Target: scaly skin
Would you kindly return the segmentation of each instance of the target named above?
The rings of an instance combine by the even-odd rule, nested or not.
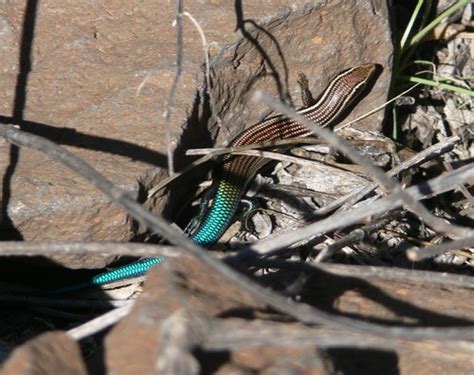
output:
[[[218,241],[230,224],[249,181],[255,174],[268,160],[254,156],[242,156],[228,155],[223,159],[222,173],[212,205],[210,210],[197,229],[190,237],[196,244],[205,247],[211,247]],[[362,89],[374,74],[375,70],[375,64],[365,64],[340,73],[333,79],[318,99],[312,106],[298,112],[320,126],[326,126],[335,122],[341,112],[345,110],[353,100],[359,96]],[[307,136],[311,133],[308,129],[294,121],[280,115],[265,120],[249,128],[243,132],[229,145],[233,147],[291,138]],[[136,262],[96,276],[88,282],[61,289],[70,291],[104,284],[145,274],[149,269],[159,264],[164,260],[161,256],[156,258],[146,258]]]

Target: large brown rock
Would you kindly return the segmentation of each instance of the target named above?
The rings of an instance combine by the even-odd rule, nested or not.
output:
[[[81,356],[78,344],[70,339],[66,334],[59,332],[50,332],[41,335],[16,349],[8,360],[4,365],[1,373],[4,375],[51,375],[55,374],[72,375],[83,375],[87,374],[86,368]]]
[[[347,327],[334,328],[328,325],[308,326],[278,314],[253,296],[188,254],[177,257],[170,257],[162,267],[151,270],[142,294],[129,315],[112,330],[105,340],[105,359],[107,370],[117,375],[138,374],[214,373],[227,374],[252,372],[267,373],[283,368],[283,373],[319,374],[340,372],[378,373],[381,369],[391,372],[398,370],[401,374],[426,373],[452,373],[468,374],[474,363],[472,343],[458,339],[405,339],[373,334]],[[317,271],[310,275],[299,296],[302,302],[333,313],[375,323],[411,327],[451,327],[469,323],[474,308],[469,297],[472,293],[469,287],[449,284],[441,279],[436,283],[435,273],[412,272],[412,279],[382,271],[363,277],[357,277],[358,266],[343,266],[344,273],[340,275]],[[294,279],[289,269],[281,272]],[[429,278],[434,282],[420,282]]]
[[[106,339],[107,356],[106,361],[107,369],[117,375],[130,374],[177,373],[164,371],[172,361],[170,351],[181,349],[183,353],[192,343],[179,343],[180,339],[175,337],[182,331],[185,340],[190,336],[186,330],[196,329],[197,342],[206,332],[205,328],[197,329],[198,324],[189,324],[189,321],[199,321],[200,317],[214,316],[246,310],[263,309],[265,306],[209,268],[190,256],[184,255],[177,258],[170,258],[163,266],[150,271],[146,284],[146,290],[142,294],[133,309],[133,313],[122,321]],[[187,369],[196,367],[193,361],[189,361]],[[180,357],[184,361],[185,354],[181,353]],[[173,315],[178,317],[173,320]]]
[[[382,103],[386,97],[392,50],[385,5],[376,10],[370,1],[342,1],[311,5],[305,1],[239,2],[235,4],[222,1],[187,3],[186,8],[201,25],[209,42],[212,68],[212,91],[217,112],[223,122],[219,132],[215,118],[209,115],[209,101],[203,93],[204,81],[203,69],[204,57],[200,36],[188,19],[184,17],[184,64],[171,116],[171,145],[166,140],[163,114],[175,72],[176,50],[176,30],[172,25],[175,14],[175,2],[136,2],[121,1],[98,3],[64,1],[59,4],[49,0],[38,2],[36,12],[31,2],[25,27],[25,1],[0,5],[0,29],[3,35],[0,64],[0,108],[3,122],[15,122],[24,129],[56,141],[87,161],[114,182],[142,201],[148,191],[164,173],[167,147],[178,148],[177,161],[181,166],[183,148],[226,144],[245,127],[252,125],[271,112],[251,99],[258,88],[297,106],[302,105],[296,80],[299,72],[305,72],[315,93],[319,93],[333,75],[344,69],[365,62],[378,62],[385,70],[370,94],[353,113],[359,114]],[[30,150],[19,150],[18,156],[10,151],[10,145],[0,145],[0,167],[4,172],[2,202],[9,216],[2,220],[7,230],[26,240],[104,240],[127,241],[137,236],[137,227],[127,215],[84,180],[58,163]],[[177,184],[172,188],[173,202],[182,201],[182,196],[194,189],[192,184]],[[378,115],[363,122],[364,127],[379,129],[382,117]],[[155,197],[146,204],[152,209],[160,212],[164,199]],[[23,63],[31,52],[31,72]]]

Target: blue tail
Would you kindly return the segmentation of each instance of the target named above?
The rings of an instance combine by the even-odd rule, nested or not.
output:
[[[240,178],[233,177],[230,173],[221,179],[210,211],[194,234],[189,238],[198,245],[205,247],[209,247],[217,242],[229,225],[237,208],[239,203],[243,185]],[[86,287],[103,285],[111,282],[144,275],[148,270],[162,262],[165,258],[160,257],[156,258],[146,258],[104,273],[98,275],[86,283],[80,284],[67,289],[68,291],[82,289]]]
[[[240,176],[235,176],[231,173],[227,173],[221,179],[209,213],[202,222],[190,239],[199,246],[210,247],[218,241],[231,222],[235,212],[238,207],[244,184]],[[80,290],[89,287],[102,285],[121,280],[144,275],[148,270],[164,261],[164,257],[156,257],[154,258],[146,258],[100,274],[94,277],[86,282],[77,284],[54,291],[55,294],[65,292]]]
[[[152,257],[148,258],[145,258],[127,265],[122,266],[106,272],[96,275],[86,282],[80,283],[53,290],[51,294],[60,294],[84,289],[96,286],[104,285],[113,282],[144,275],[151,268],[158,265],[164,261],[164,257]]]
[[[164,257],[154,257],[152,258],[145,258],[127,265],[122,266],[95,276],[92,278],[91,283],[93,285],[101,285],[125,279],[139,276],[144,275],[147,271],[153,267],[158,265],[164,261]]]

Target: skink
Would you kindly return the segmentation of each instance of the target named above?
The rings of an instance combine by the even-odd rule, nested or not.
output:
[[[269,161],[255,156],[240,156],[228,155],[223,159],[222,172],[210,210],[199,226],[190,237],[195,243],[204,247],[210,247],[218,241],[231,222],[248,183],[259,169]],[[315,103],[298,112],[320,126],[327,126],[333,124],[344,110],[362,93],[364,88],[373,76],[376,70],[376,64],[364,64],[347,70],[340,73],[333,78]],[[242,132],[229,146],[233,147],[291,138],[308,136],[312,133],[307,128],[281,114],[263,121]],[[88,282],[64,289],[75,290],[90,286],[101,285],[120,280],[143,275],[151,268],[162,262],[163,258],[146,258],[98,275]]]

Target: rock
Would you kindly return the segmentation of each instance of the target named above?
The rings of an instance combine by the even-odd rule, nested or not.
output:
[[[324,362],[319,356],[314,346],[303,346],[298,348],[294,347],[262,346],[263,347],[244,349],[232,354],[232,362],[241,367],[246,368],[265,375],[276,374],[302,374],[323,375],[332,373],[327,370]]]
[[[76,375],[88,374],[80,353],[79,346],[65,334],[60,332],[50,332],[41,335],[14,350],[2,369],[2,375],[49,375],[53,374]]]
[[[111,330],[105,341],[105,360],[107,369],[117,375],[144,373],[148,374],[203,373],[275,373],[279,368],[294,374],[305,373],[324,374],[339,371],[347,373],[359,368],[366,374],[374,367],[392,371],[395,367],[402,373],[422,373],[426,367],[431,371],[465,373],[473,366],[473,347],[469,342],[458,339],[405,339],[375,335],[347,327],[334,328],[328,325],[305,325],[277,313],[191,256],[182,254],[178,257],[170,257],[162,267],[151,270],[142,293],[130,314]],[[314,270],[297,299],[338,316],[352,317],[364,322],[386,322],[388,326],[453,327],[468,323],[473,309],[469,296],[470,287],[423,281],[436,274],[410,270],[400,274],[379,272],[368,277],[368,268],[360,273],[366,276],[358,278],[355,266],[328,267],[334,274]],[[289,270],[285,270],[285,276],[295,278]],[[412,279],[406,278],[407,273],[412,273]]]
[[[120,322],[106,339],[106,362],[108,370],[118,375],[125,374],[151,374],[158,368],[163,369],[157,373],[176,373],[163,371],[164,367],[170,369],[170,360],[166,363],[166,358],[174,358],[173,353],[177,352],[182,354],[193,342],[185,343],[175,336],[178,332],[194,329],[200,325],[188,323],[196,321],[205,321],[205,317],[218,316],[232,311],[236,312],[264,308],[262,304],[200,262],[187,255],[169,259],[161,267],[151,270],[145,284],[145,289],[133,309],[130,315]],[[206,331],[205,326],[190,336],[195,337],[195,342],[199,341],[199,335]],[[190,357],[187,368],[195,368],[195,364]],[[172,330],[170,326],[182,328]],[[128,340],[132,336],[134,341]]]
[[[183,70],[171,114],[171,144],[166,140],[163,114],[175,73],[176,59],[176,29],[172,26],[176,4],[145,1],[139,5],[123,1],[91,5],[87,3],[42,1],[28,7],[27,31],[23,34],[25,11],[23,3],[0,5],[0,32],[4,37],[1,51],[0,72],[2,122],[18,124],[23,129],[55,141],[86,160],[106,176],[141,201],[145,201],[146,193],[165,175],[167,146],[174,150],[178,167],[184,163],[182,156],[184,148],[226,144],[244,128],[260,120],[270,112],[265,106],[252,100],[255,90],[262,89],[289,102],[290,95],[295,106],[301,105],[296,80],[298,72],[305,72],[315,93],[320,92],[332,76],[342,70],[364,62],[377,62],[385,69],[369,96],[359,105],[354,114],[359,114],[382,103],[387,93],[392,50],[385,5],[375,10],[369,1],[310,5],[305,1],[294,1],[291,6],[285,1],[247,2],[244,9],[236,9],[233,4],[220,1],[186,4],[186,8],[201,25],[209,42],[212,70],[212,92],[217,113],[223,121],[221,131],[209,111],[209,101],[203,95],[204,79],[202,68],[204,60],[200,36],[185,17],[185,50]],[[28,240],[104,240],[127,241],[139,235],[138,227],[123,210],[112,204],[87,182],[58,163],[30,150],[11,150],[7,143],[0,146],[0,166],[4,172],[3,187],[4,237]],[[160,213],[166,201],[171,203],[166,212],[173,212],[172,203],[179,202],[194,189],[194,185],[180,182],[172,187],[170,196],[151,198],[145,205]],[[360,123],[365,127],[380,129],[381,114]],[[28,55],[32,70],[28,71]]]

